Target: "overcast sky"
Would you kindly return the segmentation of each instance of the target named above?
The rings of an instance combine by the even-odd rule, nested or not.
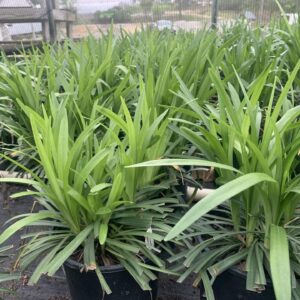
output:
[[[123,3],[124,4],[133,2],[130,0],[75,0],[75,5],[79,14],[92,13],[102,10],[103,11],[107,10],[111,8],[119,5]]]

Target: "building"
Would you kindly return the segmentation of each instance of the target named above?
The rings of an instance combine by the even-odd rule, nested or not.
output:
[[[35,38],[37,34],[42,32],[42,23],[15,23],[13,24],[4,24],[0,25],[0,40],[5,41],[14,39],[31,38]],[[29,0],[0,0],[0,8],[27,8],[34,7],[33,3]]]

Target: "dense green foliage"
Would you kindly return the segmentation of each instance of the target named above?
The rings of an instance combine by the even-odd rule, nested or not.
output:
[[[167,235],[166,240],[171,240],[188,228],[194,227],[194,235],[200,235],[203,240],[169,260],[178,264],[176,271],[181,270],[180,283],[192,272],[198,274],[194,284],[203,281],[208,299],[214,299],[210,285],[219,274],[230,267],[239,264],[247,273],[247,289],[253,291],[264,291],[268,276],[272,279],[277,299],[299,299],[300,293],[298,278],[300,265],[299,248],[299,153],[299,81],[300,58],[297,51],[297,39],[299,26],[292,27],[287,25],[287,32],[272,29],[272,42],[268,44],[268,32],[264,32],[265,41],[253,44],[247,49],[249,36],[254,40],[262,36],[253,30],[247,37],[233,27],[222,35],[240,34],[240,39],[236,41],[236,49],[231,47],[227,50],[226,59],[220,68],[210,68],[207,74],[217,92],[217,101],[199,102],[191,89],[178,77],[180,85],[178,95],[190,109],[178,109],[182,114],[181,118],[174,119],[177,124],[172,126],[173,131],[187,140],[194,147],[194,154],[204,159],[198,161],[187,159],[158,160],[139,164],[140,167],[179,165],[204,166],[212,166],[216,167],[218,189],[193,206]],[[226,67],[233,71],[233,78],[227,81]],[[246,66],[252,54],[256,59],[256,63]],[[205,160],[223,165],[213,165]],[[231,170],[224,166],[232,166],[235,170]],[[273,55],[264,55],[272,51]],[[245,73],[240,71],[245,67]],[[275,51],[281,49],[280,53]]]
[[[51,47],[45,44],[42,50],[37,49],[24,55],[24,59],[2,57],[0,76],[1,80],[0,89],[1,130],[4,141],[13,141],[13,156],[23,163],[29,159],[17,150],[30,151],[26,144],[32,137],[28,119],[22,112],[21,104],[25,104],[41,115],[43,107],[48,113],[51,109],[49,97],[55,97],[58,102],[67,101],[68,120],[73,124],[69,134],[74,137],[81,131],[84,124],[91,114],[95,103],[113,108],[116,113],[119,109],[121,96],[125,101],[130,111],[134,111],[135,103],[141,94],[140,83],[144,83],[147,102],[161,114],[166,108],[187,106],[177,93],[179,89],[178,75],[200,105],[208,101],[214,102],[217,96],[216,90],[207,70],[213,68],[219,72],[223,82],[231,82],[239,94],[241,90],[235,74],[236,72],[246,87],[250,84],[267,68],[272,65],[261,100],[267,102],[268,93],[275,77],[279,77],[278,89],[286,81],[289,71],[296,63],[300,55],[300,48],[298,40],[299,30],[296,26],[289,29],[275,27],[251,29],[246,24],[240,24],[232,28],[225,29],[221,36],[212,31],[202,31],[196,34],[180,32],[175,36],[167,32],[145,31],[129,35],[123,32],[120,36],[105,35],[99,40],[89,38],[79,43],[71,42]],[[296,89],[294,94],[295,100],[300,99]],[[78,111],[82,112],[83,118],[78,117]],[[300,85],[298,77],[295,82]],[[72,101],[66,100],[72,97]]]
[[[0,66],[0,127],[2,160],[6,160],[8,170],[30,173],[31,179],[1,179],[1,182],[14,182],[28,184],[32,189],[14,196],[34,195],[43,208],[40,212],[23,215],[0,235],[0,243],[4,243],[10,236],[23,227],[36,225],[43,226],[41,232],[24,236],[26,243],[20,255],[20,269],[24,270],[38,257],[44,257],[32,275],[29,283],[35,283],[43,273],[53,274],[75,252],[80,251],[86,270],[95,269],[105,292],[110,292],[99,267],[106,264],[121,263],[139,283],[143,289],[149,289],[148,281],[157,277],[153,271],[167,272],[164,260],[157,254],[162,248],[172,254],[172,249],[163,241],[165,237],[187,249],[170,259],[179,263],[174,270],[181,273],[180,282],[192,272],[198,273],[196,283],[203,279],[209,300],[213,298],[209,283],[224,269],[246,260],[247,288],[251,290],[263,290],[268,274],[272,276],[278,299],[299,299],[299,284],[295,278],[300,275],[299,238],[299,164],[300,64],[299,25],[290,26],[285,22],[264,28],[253,28],[242,22],[219,32],[207,30],[195,33],[146,30],[132,34],[113,35],[112,30],[97,40],[91,37],[79,42],[68,41],[61,45],[47,45],[15,57],[2,56]],[[182,212],[172,178],[163,166],[174,166],[177,170],[183,165],[215,167],[220,188],[196,205],[177,223]],[[191,236],[205,235],[205,240],[193,245]],[[212,209],[222,210],[221,217],[211,214]],[[282,257],[281,264],[275,259],[280,253]],[[207,247],[211,247],[211,255],[207,255]],[[140,168],[129,167],[138,164]],[[166,161],[163,157],[174,158]]]

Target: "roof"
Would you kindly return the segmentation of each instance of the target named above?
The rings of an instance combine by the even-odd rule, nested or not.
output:
[[[0,0],[0,7],[33,7],[33,5],[31,1],[29,0]]]

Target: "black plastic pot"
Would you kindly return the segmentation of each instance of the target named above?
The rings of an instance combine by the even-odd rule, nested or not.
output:
[[[150,284],[152,291],[143,291],[133,278],[123,266],[117,265],[106,267],[101,267],[101,271],[112,291],[112,294],[106,295],[103,298],[103,292],[97,276],[94,271],[84,272],[86,271],[80,272],[83,266],[80,264],[72,260],[68,260],[64,265],[64,269],[69,287],[72,300],[121,300],[155,300],[157,295],[157,281],[152,281]]]
[[[217,277],[213,285],[213,289],[215,298],[215,300],[276,300],[272,285],[270,281],[268,281],[265,291],[259,293],[246,290],[246,273],[242,272],[235,268],[233,268],[224,272]],[[201,289],[202,294],[201,292],[200,299],[203,300],[207,299],[203,295],[203,289]]]
[[[8,161],[4,160],[0,160],[0,171],[5,171],[10,165]]]

